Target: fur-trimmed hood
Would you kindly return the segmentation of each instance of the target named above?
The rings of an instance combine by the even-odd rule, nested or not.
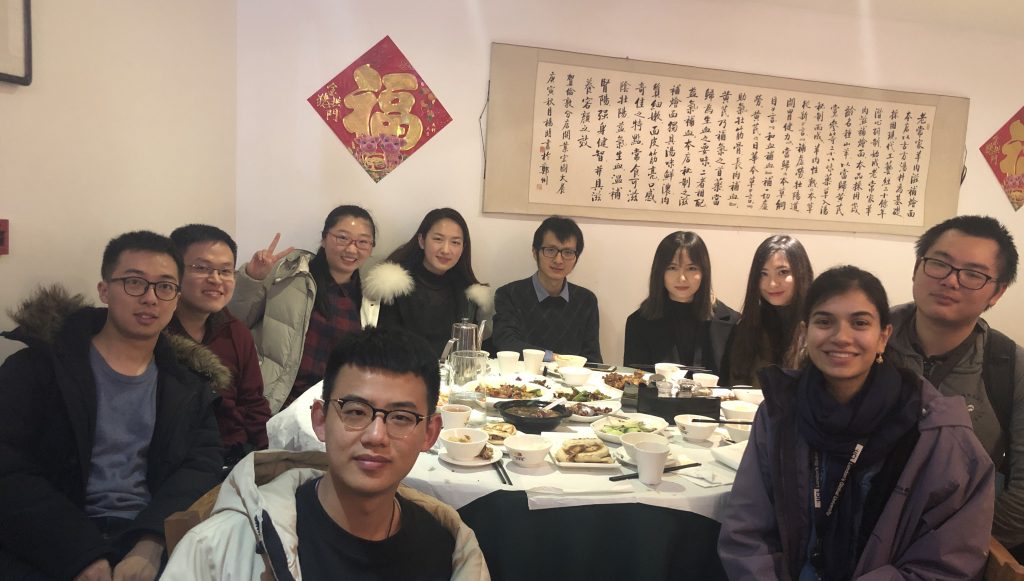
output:
[[[399,297],[411,294],[415,289],[416,283],[411,273],[405,267],[393,262],[382,262],[369,270],[361,280],[363,296],[372,301],[377,301],[385,305],[391,305]],[[481,284],[472,284],[465,288],[464,292],[467,299],[475,304],[480,311],[480,318],[490,318],[494,312],[494,291],[488,286]]]
[[[93,309],[82,294],[70,294],[61,284],[38,287],[31,295],[15,308],[9,310],[8,314],[18,326],[12,331],[0,334],[8,339],[23,342],[30,346],[49,346],[54,344],[67,321],[84,309]],[[165,332],[162,337],[173,352],[177,361],[194,372],[206,378],[212,388],[219,392],[231,386],[231,373],[212,352],[188,338],[175,336]]]

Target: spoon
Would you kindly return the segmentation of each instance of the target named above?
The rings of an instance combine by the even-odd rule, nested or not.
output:
[[[555,407],[559,405],[567,403],[567,400],[563,397],[559,397],[549,404],[543,407],[542,409],[547,410],[551,410]]]

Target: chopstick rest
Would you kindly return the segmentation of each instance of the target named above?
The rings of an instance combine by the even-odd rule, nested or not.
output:
[[[698,462],[697,462],[674,466],[667,467],[662,471],[665,473],[696,467],[702,464]],[[639,472],[635,473],[627,474],[609,477],[609,481],[618,481],[639,478]]]

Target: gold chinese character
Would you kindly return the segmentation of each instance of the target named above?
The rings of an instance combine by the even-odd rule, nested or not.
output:
[[[415,97],[409,92],[418,88],[418,82],[413,74],[399,72],[382,76],[367,63],[356,69],[353,75],[357,88],[344,97],[343,103],[352,111],[341,120],[346,129],[357,136],[394,136],[401,141],[400,149],[405,152],[415,147],[424,132],[421,120],[410,111],[415,104]]]

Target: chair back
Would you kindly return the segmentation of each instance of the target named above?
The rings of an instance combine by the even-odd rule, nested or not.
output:
[[[985,581],[1024,581],[1024,566],[1017,562],[1005,547],[995,538],[990,538],[990,551],[988,560],[986,565],[984,577]]]
[[[208,518],[216,501],[221,485],[218,484],[193,503],[187,510],[175,512],[165,519],[164,526],[166,549],[169,558],[176,546],[189,530]]]

